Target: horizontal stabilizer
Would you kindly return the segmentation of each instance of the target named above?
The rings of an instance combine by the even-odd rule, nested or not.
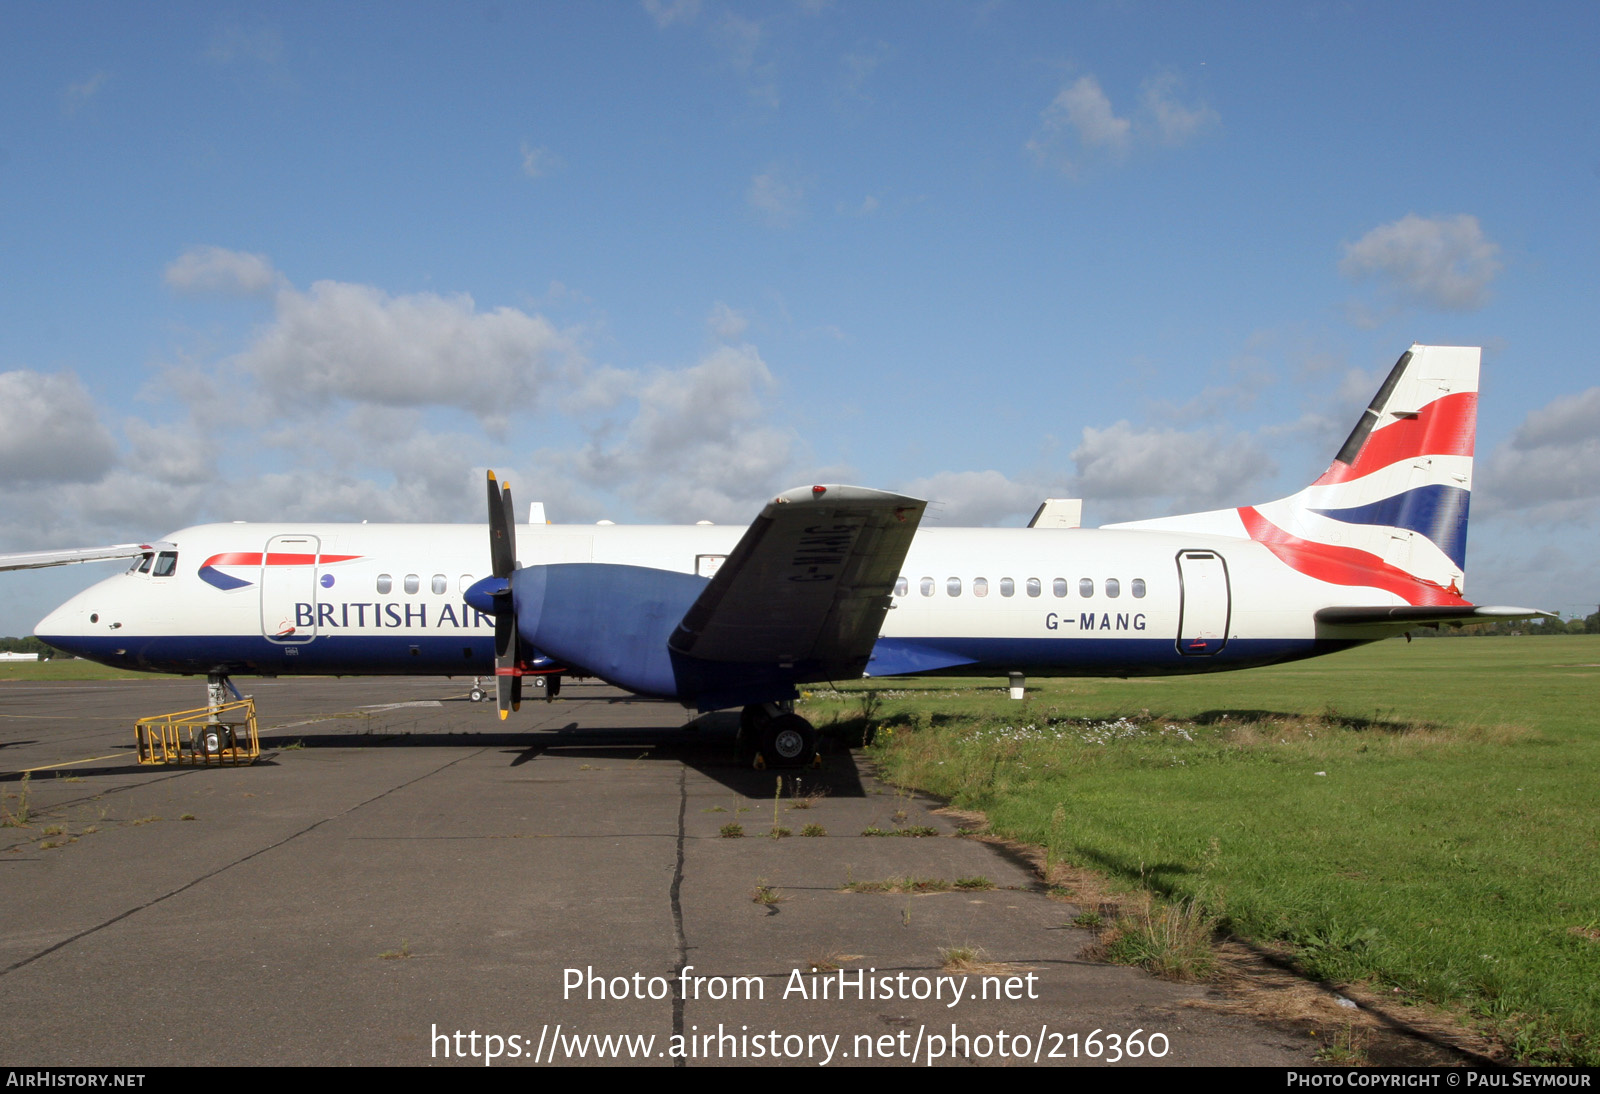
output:
[[[788,491],[767,504],[683,618],[669,645],[676,653],[707,662],[760,663],[779,666],[811,661],[839,679],[861,675],[889,607],[893,587],[925,507],[925,502],[891,493],[848,486],[818,486]]]
[[[1543,617],[1556,618],[1555,613],[1527,608],[1502,606],[1455,606],[1445,605],[1407,606],[1344,606],[1326,607],[1314,612],[1317,623],[1340,626],[1389,625],[1466,624]]]

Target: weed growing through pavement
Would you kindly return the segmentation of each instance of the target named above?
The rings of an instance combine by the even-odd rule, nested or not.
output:
[[[1141,967],[1165,979],[1178,980],[1195,980],[1208,978],[1215,969],[1216,959],[1212,944],[1214,922],[1194,900],[1170,903],[1151,900],[1142,911],[1119,917],[1100,940],[1105,954],[1112,961]]]
[[[836,971],[843,967],[845,963],[861,959],[861,955],[840,953],[833,950],[828,950],[809,959],[806,964],[811,972],[818,973],[826,973]]]
[[[897,877],[880,880],[848,880],[841,891],[860,893],[898,893],[913,894],[950,892],[955,886],[949,880],[941,878],[927,878]]]
[[[0,827],[26,827],[31,814],[30,803],[30,784],[31,772],[24,772],[19,783],[19,792],[15,795],[8,795],[16,804],[14,809],[0,808]]]
[[[720,830],[721,837],[730,839],[741,838],[745,835],[743,826],[737,822],[731,822],[722,826]]]

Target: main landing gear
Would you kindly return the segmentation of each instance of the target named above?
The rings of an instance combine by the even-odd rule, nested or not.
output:
[[[746,754],[754,753],[754,764],[758,769],[769,767],[778,768],[801,767],[813,762],[817,755],[817,733],[807,720],[787,709],[788,704],[750,704],[741,711],[740,726],[741,750]]]
[[[523,676],[524,688],[531,689],[533,697],[542,697],[550,701],[558,696],[561,688],[561,675],[556,673],[538,674],[529,673]],[[494,697],[493,690],[487,685],[493,682],[492,677],[486,684],[483,677],[474,677],[473,684],[468,696],[469,701],[476,703],[486,701]]]

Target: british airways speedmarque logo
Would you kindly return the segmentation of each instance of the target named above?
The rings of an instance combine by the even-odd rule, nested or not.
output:
[[[263,566],[322,566],[359,559],[364,556],[301,553],[225,552],[210,557],[201,564],[198,573],[202,580],[223,591],[231,591],[252,586],[255,582],[230,574],[226,569],[248,568],[257,571]],[[321,576],[322,587],[331,587],[333,582],[331,573]]]

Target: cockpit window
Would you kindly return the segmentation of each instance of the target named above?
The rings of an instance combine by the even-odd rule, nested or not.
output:
[[[141,557],[139,562],[136,568],[138,572],[149,574],[153,560],[153,554],[149,553],[145,553]]]
[[[160,552],[156,559],[152,573],[154,577],[171,577],[176,571],[176,564],[177,556],[176,552]]]

